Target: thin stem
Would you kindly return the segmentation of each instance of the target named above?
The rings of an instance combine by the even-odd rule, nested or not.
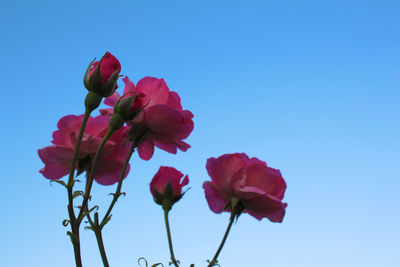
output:
[[[90,195],[91,189],[92,188],[95,171],[103,148],[108,139],[110,138],[114,131],[114,130],[115,129],[110,127],[107,132],[105,136],[103,138],[98,148],[93,161],[91,168],[90,173],[87,178],[86,183],[85,189],[85,193],[80,210],[79,214],[77,218],[78,225],[81,223],[84,217],[84,213],[86,209]]]
[[[102,237],[102,229],[106,223],[111,211],[117,200],[120,195],[121,191],[123,178],[125,177],[125,172],[126,172],[129,161],[134,151],[135,147],[136,146],[132,146],[127,157],[125,161],[121,172],[119,181],[113,200],[110,205],[110,206],[100,224],[99,223],[98,217],[98,213],[95,213],[95,217],[94,222],[91,218],[89,213],[86,215],[91,226],[95,234],[97,240],[99,251],[101,255],[102,260],[105,267],[108,267],[109,265]],[[86,212],[88,210],[87,206],[86,208]]]
[[[68,201],[68,212],[70,220],[72,235],[71,239],[73,244],[74,253],[76,266],[78,267],[82,267],[82,264],[80,248],[79,228],[79,224],[76,219],[73,207],[73,180],[80,147],[81,142],[87,122],[90,116],[90,110],[86,109],[80,128],[73,156],[71,163],[69,176],[67,185]]]
[[[109,267],[108,259],[107,258],[102,237],[101,229],[99,226],[99,221],[98,214],[97,211],[94,215],[94,222],[90,220],[90,216],[88,213],[88,217],[95,233],[96,239],[97,239],[98,247],[100,252],[104,267]]]
[[[101,229],[97,229],[93,232],[95,232],[96,237],[101,256],[103,263],[104,267],[109,267],[109,265],[108,261],[104,247],[104,245],[102,237]]]
[[[135,147],[133,144],[130,149],[129,153],[125,160],[120,176],[116,191],[114,195],[113,194],[113,199],[109,207],[100,224],[100,230],[103,228],[107,221],[115,204],[117,201],[121,193],[122,184],[124,179],[127,168],[129,164],[130,159],[135,149]]]
[[[168,238],[169,248],[171,256],[172,263],[176,266],[174,267],[179,267],[179,266],[176,260],[174,255],[172,242],[170,229],[168,215],[169,211],[168,209],[164,209],[164,216],[167,233]]]
[[[70,171],[67,185],[72,188],[72,185],[77,161],[80,148],[81,141],[84,133],[85,128],[91,112],[87,109],[86,109],[83,117],[80,129],[75,147],[75,148],[72,160],[70,167]]]
[[[221,243],[215,255],[212,260],[208,266],[208,267],[212,267],[217,261],[217,259],[224,245],[231,228],[234,221],[235,216],[231,216],[230,221],[227,228]]]

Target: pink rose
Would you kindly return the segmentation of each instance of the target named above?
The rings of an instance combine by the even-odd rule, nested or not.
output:
[[[216,158],[208,158],[206,166],[207,170],[212,180],[204,182],[203,186],[208,203],[211,210],[216,213],[220,213],[223,211],[231,211],[232,205],[237,205],[238,200],[241,207],[239,213],[242,211],[247,213],[258,219],[267,218],[273,222],[282,222],[287,204],[282,202],[286,188],[286,184],[279,170],[267,167],[266,163],[256,158],[249,158],[245,153],[236,153],[232,154],[226,154]]]
[[[100,61],[93,62],[88,68],[85,74],[84,79],[84,83],[86,88],[90,91],[92,91],[103,97],[106,97],[112,95],[118,86],[117,87],[117,82],[121,68],[120,63],[117,58],[107,51]]]
[[[150,184],[150,190],[156,203],[165,206],[164,200],[168,200],[171,205],[179,200],[183,195],[182,191],[182,187],[188,184],[189,180],[188,175],[184,176],[181,172],[172,167],[166,167],[162,166],[155,175],[152,180]],[[185,178],[182,180],[183,176]]]
[[[57,125],[58,129],[53,134],[52,145],[38,150],[38,154],[46,166],[39,171],[48,179],[59,179],[69,173],[71,163],[79,131],[83,116],[68,115],[60,119]],[[124,161],[129,152],[129,148],[126,144],[126,138],[128,131],[128,127],[124,127],[119,130],[115,131],[111,138],[106,142],[97,167],[94,178],[99,184],[106,185],[111,185],[118,181]],[[95,117],[89,117],[87,125],[82,140],[78,157],[78,162],[76,168],[81,171],[88,170],[90,167],[98,146],[107,130],[110,118],[102,115]],[[129,171],[129,166],[126,174],[127,175]]]
[[[145,106],[144,110],[129,124],[133,125],[137,125],[137,128],[146,129],[146,135],[143,139],[138,148],[138,152],[140,157],[145,160],[149,160],[152,156],[154,152],[154,145],[170,153],[176,154],[178,149],[185,151],[191,146],[182,140],[187,138],[193,130],[194,125],[192,120],[193,115],[190,111],[182,109],[179,95],[175,92],[170,91],[163,79],[159,79],[152,77],[146,77],[140,80],[136,87],[126,76],[123,80],[125,84],[123,95],[130,93],[136,95],[141,95],[137,99],[136,105],[143,107]],[[116,91],[114,94],[106,99],[104,103],[107,105],[112,106],[117,102],[120,96]],[[99,111],[104,115],[112,115],[113,111],[111,108]]]

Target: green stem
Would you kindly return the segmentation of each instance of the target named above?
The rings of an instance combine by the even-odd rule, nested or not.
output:
[[[76,267],[82,267],[82,264],[80,248],[79,228],[79,224],[76,219],[73,206],[73,180],[79,153],[81,141],[86,127],[87,122],[90,116],[91,110],[86,109],[83,117],[74,152],[73,157],[71,163],[69,176],[67,185],[68,201],[68,210],[73,238],[71,238],[73,245]]]
[[[95,171],[103,148],[107,141],[111,136],[115,130],[114,128],[109,127],[107,132],[103,138],[98,148],[93,161],[90,172],[86,180],[85,193],[80,210],[79,214],[77,218],[78,225],[81,223],[84,217],[85,210],[86,210],[91,190],[93,183]]]
[[[113,199],[109,207],[100,224],[100,229],[102,229],[106,223],[111,212],[120,195],[121,195],[121,191],[123,180],[125,176],[126,171],[129,164],[130,159],[135,149],[135,147],[136,146],[132,145],[123,165],[123,167],[120,176],[115,194],[113,195]]]
[[[91,218],[89,213],[87,213],[87,217],[90,224],[95,234],[97,240],[99,251],[101,255],[102,260],[105,267],[108,267],[109,265],[102,237],[102,229],[106,223],[109,216],[112,210],[112,209],[120,195],[121,191],[123,178],[125,177],[125,173],[131,157],[134,151],[135,147],[136,146],[132,146],[127,157],[124,162],[117,188],[112,202],[100,224],[99,225],[98,217],[98,213],[95,213],[95,218],[94,222]],[[86,208],[86,212],[88,210],[87,206]]]
[[[99,228],[94,231],[95,233],[96,238],[98,245],[99,250],[100,252],[104,267],[109,267],[109,265],[108,261],[104,247],[104,245],[102,237],[101,228],[100,230]]]
[[[208,267],[212,267],[217,261],[217,259],[224,245],[231,228],[234,221],[235,216],[231,216],[230,221],[227,228],[221,243],[215,255],[212,260],[208,266]]]
[[[96,238],[103,263],[104,267],[109,267],[109,265],[105,250],[100,226],[99,225],[98,213],[96,212],[94,215],[94,223],[90,218],[90,214],[88,214],[88,217],[91,224],[95,233]]]
[[[169,210],[168,209],[164,209],[164,216],[167,233],[168,238],[169,248],[171,256],[171,260],[175,267],[179,267],[179,266],[176,260],[174,255],[172,241],[170,229],[168,216],[169,212]]]

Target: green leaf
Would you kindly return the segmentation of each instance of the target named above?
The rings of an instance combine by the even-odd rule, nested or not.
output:
[[[211,266],[221,266],[218,264],[218,260],[216,260],[216,262]],[[206,261],[209,265],[211,262],[210,260],[206,260]]]
[[[66,189],[67,187],[67,186],[64,181],[60,180],[51,180],[50,183],[51,186],[53,182],[55,182],[65,187]]]
[[[74,191],[73,194],[73,198],[75,198],[79,196],[83,196],[85,193],[82,191]]]
[[[111,220],[112,214],[110,214],[105,220],[103,225],[105,225]]]

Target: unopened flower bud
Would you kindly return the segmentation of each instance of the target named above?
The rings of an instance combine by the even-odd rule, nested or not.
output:
[[[90,63],[86,71],[84,78],[84,84],[87,89],[96,93],[102,97],[107,97],[113,94],[117,87],[117,82],[121,68],[120,62],[110,53],[106,52],[99,62],[98,61]]]
[[[172,205],[181,199],[184,193],[182,193],[182,187],[188,184],[189,180],[187,175],[185,176],[179,171],[174,168],[170,167],[166,167],[162,166],[153,178],[150,184],[150,190],[153,196],[154,201],[168,211],[171,209]]]
[[[124,118],[125,122],[127,122],[133,119],[140,113],[143,108],[142,106],[141,108],[138,102],[138,98],[142,97],[142,95],[133,95],[128,97],[122,98],[114,105],[114,113],[118,113]]]

